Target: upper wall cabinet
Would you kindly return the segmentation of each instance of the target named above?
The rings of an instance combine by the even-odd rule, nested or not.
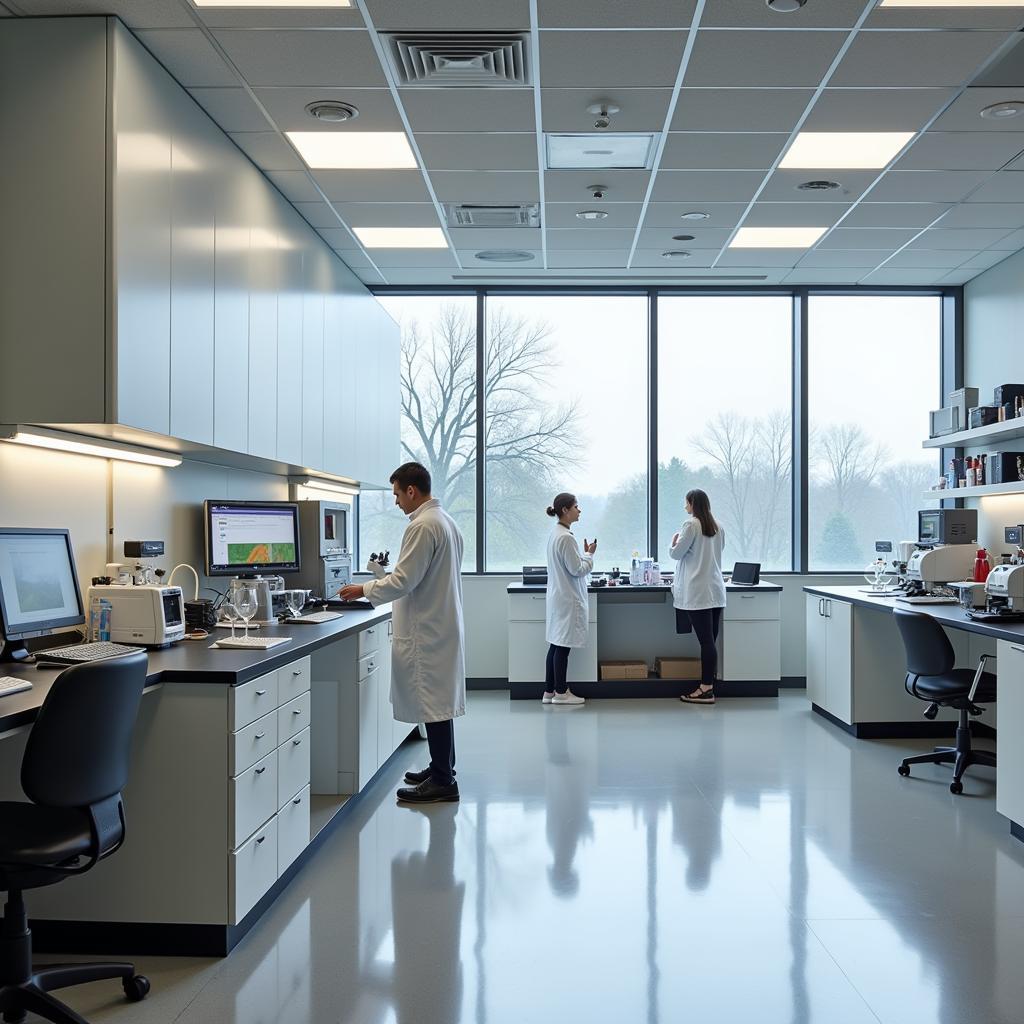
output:
[[[13,142],[0,165],[0,193],[5,199],[0,254],[0,421],[54,424],[121,436],[144,432],[376,484],[385,483],[398,458],[398,329],[366,289],[209,118],[115,18],[7,19],[0,23],[0,136]]]

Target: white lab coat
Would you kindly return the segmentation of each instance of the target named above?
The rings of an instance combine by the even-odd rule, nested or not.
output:
[[[453,519],[441,507],[437,499],[430,499],[409,516],[409,523],[403,537],[400,554],[393,571],[381,579],[364,583],[364,595],[375,606],[393,601],[393,629],[391,697],[395,720],[411,723],[445,721],[465,714],[465,671],[463,607],[461,574],[463,539]]]
[[[588,628],[588,577],[593,567],[593,556],[580,552],[578,543],[569,528],[559,523],[553,529],[547,545],[547,561],[548,575],[546,609],[546,638],[548,643],[563,647],[578,648],[585,646]]]
[[[670,556],[677,561],[672,588],[674,608],[688,610],[699,610],[726,606],[726,593],[721,564],[722,553],[725,541],[723,528],[719,523],[717,534],[713,537],[703,536],[699,520],[691,516],[680,528],[678,541],[670,550]]]

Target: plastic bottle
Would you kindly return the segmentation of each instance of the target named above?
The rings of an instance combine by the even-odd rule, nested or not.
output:
[[[990,567],[986,549],[980,548],[977,552],[973,573],[973,581],[981,583],[985,582],[990,571]]]
[[[976,485],[976,472],[973,459],[968,456],[965,473],[966,477],[966,487],[972,487]]]

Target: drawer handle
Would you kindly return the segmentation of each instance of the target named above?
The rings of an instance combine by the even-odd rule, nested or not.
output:
[[[262,696],[266,695],[267,691],[264,689],[260,689],[262,690],[256,690],[255,692],[256,696]]]
[[[297,797],[292,801],[293,805],[297,805],[301,803],[302,801],[301,797]]]
[[[255,770],[255,775],[259,775],[263,774],[266,770],[266,766],[261,766]]]
[[[757,595],[748,594],[746,595],[740,595],[741,599],[747,600],[748,599],[754,599]]]
[[[296,677],[300,676],[302,674],[301,670],[292,670],[292,675]]]
[[[372,628],[366,630],[366,635],[371,636],[375,635],[376,630]]]
[[[293,745],[298,746],[296,745],[301,745],[302,740],[299,738],[295,739],[293,739]]]
[[[260,740],[264,738],[266,734],[264,733],[266,732],[262,732],[255,734],[255,740]]]
[[[256,843],[257,845],[262,844],[265,840],[266,836],[261,836],[256,839]]]
[[[1024,654],[1024,648],[1011,644],[1010,649]]]
[[[293,715],[300,715],[302,714],[302,710],[300,709],[293,709],[292,712]]]

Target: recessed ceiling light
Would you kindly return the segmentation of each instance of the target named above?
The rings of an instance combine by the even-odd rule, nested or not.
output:
[[[523,262],[530,261],[534,259],[533,253],[519,250],[483,250],[475,254],[475,258],[479,260],[491,262]]]
[[[405,169],[418,167],[415,158],[404,132],[325,132],[289,131],[285,133],[310,168],[319,169]]]
[[[792,13],[800,9],[806,4],[807,0],[766,0],[766,5],[772,10],[781,13]]]
[[[1024,102],[1018,101],[1005,101],[987,106],[980,111],[980,116],[987,119],[1000,120],[1008,119],[1021,115],[1024,111]]]
[[[995,8],[1024,7],[1024,0],[881,0],[879,7],[907,8],[912,7],[950,8],[983,8],[988,7]]]
[[[400,227],[353,227],[352,231],[365,247],[378,249],[407,248],[442,249],[447,247],[447,241],[443,232],[439,227],[412,228]]]
[[[886,166],[913,136],[913,132],[800,132],[779,165],[780,169],[807,168],[879,169]]]
[[[332,123],[341,123],[354,119],[359,116],[359,111],[354,105],[338,101],[315,101],[307,105],[305,109],[310,116],[320,121]]]
[[[582,210],[576,212],[576,217],[583,220],[593,221],[606,219],[609,215],[607,211],[597,210]]]
[[[662,253],[661,257],[668,260],[683,259],[691,258],[692,254],[688,251],[678,250],[670,250]]]
[[[799,184],[794,188],[804,191],[818,191],[837,190],[842,188],[841,184],[834,181],[821,179],[807,181]]]
[[[658,137],[656,133],[623,133],[595,135],[591,133],[550,133],[545,135],[546,165],[548,169],[649,169],[652,165]]]
[[[690,241],[694,240],[695,236],[688,234],[679,234],[672,236],[672,240],[677,241]]]
[[[828,229],[824,227],[741,227],[730,243],[730,248],[792,248],[801,249],[808,248],[815,244]]]
[[[710,219],[710,214],[700,211],[690,211],[680,215],[680,219],[692,221],[700,221]]]
[[[351,0],[192,0],[196,7],[247,8],[345,8],[351,7]]]

